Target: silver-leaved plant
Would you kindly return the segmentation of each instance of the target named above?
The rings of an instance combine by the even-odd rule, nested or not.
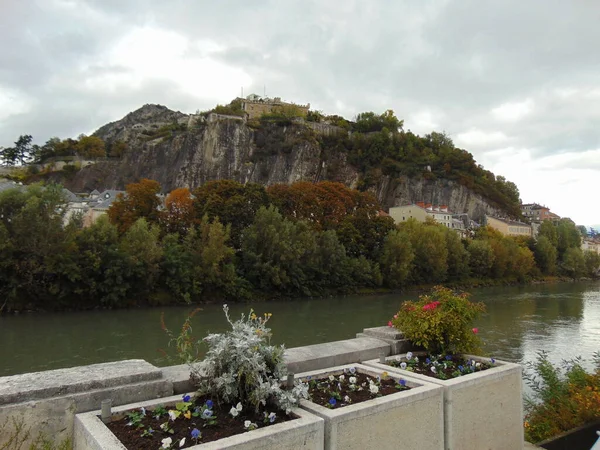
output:
[[[209,348],[203,361],[190,365],[193,378],[201,395],[208,395],[225,403],[236,404],[240,402],[246,407],[253,407],[257,412],[261,405],[277,405],[288,413],[298,402],[300,398],[308,398],[308,386],[297,381],[291,390],[282,389],[282,381],[287,377],[287,370],[283,359],[284,347],[270,344],[271,331],[266,325],[272,314],[266,314],[262,317],[257,317],[251,309],[249,316],[242,315],[236,322],[230,319],[228,306],[224,304],[223,309],[227,320],[231,326],[231,330],[224,333],[211,334],[204,338]]]

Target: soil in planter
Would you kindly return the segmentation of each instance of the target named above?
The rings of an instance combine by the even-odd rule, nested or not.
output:
[[[389,376],[384,376],[380,378],[370,376],[356,371],[353,373],[347,372],[343,374],[341,380],[339,375],[333,376],[333,381],[331,377],[316,379],[307,379],[309,386],[309,396],[312,402],[333,409],[340,408],[351,404],[363,402],[371,399],[396,393],[402,391],[410,389],[402,379],[400,381]],[[377,387],[377,392],[373,393],[370,388],[372,379]],[[352,378],[356,378],[356,382],[352,383]]]
[[[206,408],[207,396],[189,400],[191,404],[188,408],[191,417],[186,419],[183,412],[174,420],[170,420],[168,410],[177,410],[174,405],[158,408],[145,410],[143,415],[141,409],[130,411],[138,420],[132,420],[132,416],[125,413],[113,416],[113,421],[106,425],[128,450],[138,450],[157,449],[161,448],[163,439],[171,437],[172,441],[171,448],[175,449],[191,447],[195,445],[213,441],[249,431],[244,426],[245,421],[249,421],[260,428],[295,419],[296,415],[286,415],[284,411],[274,408],[268,408],[255,414],[254,408],[242,409],[235,418],[230,413],[230,409],[236,405],[214,403],[212,407],[212,416],[216,418],[213,425],[210,419],[203,419],[200,411]],[[192,432],[195,428],[201,432],[201,438],[193,439]],[[269,418],[264,416],[274,411],[276,415],[272,422]],[[184,446],[179,446],[180,440],[186,437]],[[167,423],[169,428],[165,431],[160,426]],[[197,417],[191,415],[196,411]]]
[[[387,364],[393,367],[400,368],[419,374],[443,380],[455,378],[477,372],[483,371],[496,366],[491,362],[476,361],[471,359],[466,359],[459,355],[439,355],[437,356],[427,355],[409,358],[404,357],[399,360],[388,360]],[[407,367],[402,367],[404,362]]]

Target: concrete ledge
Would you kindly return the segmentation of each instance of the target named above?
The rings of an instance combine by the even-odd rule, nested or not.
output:
[[[402,332],[393,327],[385,326],[379,326],[381,327],[365,328],[361,334],[379,339],[386,340],[401,340],[405,339]]]
[[[324,439],[324,420],[302,409],[295,409],[291,412],[297,415],[298,419],[293,420],[258,429],[215,441],[193,446],[189,449],[208,450],[226,449],[251,450],[296,450],[322,450]],[[100,411],[93,411],[75,416],[73,450],[122,450],[126,449],[106,426],[99,419]],[[182,399],[179,395],[158,400],[130,404],[113,409],[113,414],[135,409],[142,407],[151,408],[161,405],[173,404]]]
[[[170,381],[173,387],[173,394],[181,394],[190,393],[196,390],[196,388],[190,380],[190,367],[186,364],[183,364],[174,366],[164,367],[161,370],[164,378]]]
[[[17,375],[0,378],[0,405],[11,404],[60,396],[99,389],[104,389],[126,384],[160,379],[162,375],[160,369],[143,360],[128,360],[123,361],[97,364],[72,368],[54,370]]]
[[[389,343],[381,340],[369,337],[364,337],[302,347],[287,349],[284,356],[289,372],[296,373],[327,368],[340,365],[359,362],[376,358],[383,354],[387,356],[391,351]]]

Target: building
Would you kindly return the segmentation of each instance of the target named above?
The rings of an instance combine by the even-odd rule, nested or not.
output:
[[[284,112],[287,110],[293,111],[304,117],[308,112],[310,107],[310,103],[303,105],[292,103],[282,101],[280,97],[276,97],[272,99],[267,97],[263,98],[255,94],[251,94],[244,98],[238,98],[242,106],[242,110],[246,112],[248,119],[260,118],[264,114],[280,112]]]
[[[466,229],[463,214],[453,214],[446,205],[435,206],[431,204],[422,202],[418,202],[415,204],[393,207],[389,208],[389,215],[393,218],[395,223],[400,223],[412,218],[420,222],[425,222],[429,216],[436,222],[450,229],[454,229],[462,235]]]
[[[495,229],[501,233],[506,236],[521,236],[532,237],[532,226],[523,222],[515,221],[507,219],[503,219],[486,215],[486,225],[491,228]]]
[[[533,222],[541,222],[545,220],[557,220],[561,218],[557,215],[552,213],[548,207],[540,205],[536,203],[531,203],[527,204],[521,204],[521,211],[523,216]]]
[[[83,226],[90,226],[101,216],[107,213],[108,210],[119,194],[125,195],[125,191],[111,190],[106,190],[101,193],[97,191],[93,191],[93,195],[90,195],[90,200],[87,205],[83,218]]]
[[[591,251],[600,254],[600,240],[597,240],[585,238],[582,241],[581,247],[582,251]]]

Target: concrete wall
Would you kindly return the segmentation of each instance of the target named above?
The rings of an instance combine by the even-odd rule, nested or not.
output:
[[[25,427],[32,431],[32,437],[25,442],[24,449],[42,432],[58,441],[73,437],[74,414],[98,410],[103,399],[111,399],[114,406],[150,400],[195,391],[189,379],[190,371],[186,365],[158,368],[142,360],[122,361],[4,377],[0,377],[0,425],[6,421],[11,422],[13,418],[22,420]],[[382,355],[396,354],[396,349],[405,349],[406,343],[396,331],[387,327],[365,329],[357,338],[347,340],[288,349],[285,354],[290,372],[309,371],[376,358]],[[0,449],[10,438],[10,430],[5,430],[0,437]]]

